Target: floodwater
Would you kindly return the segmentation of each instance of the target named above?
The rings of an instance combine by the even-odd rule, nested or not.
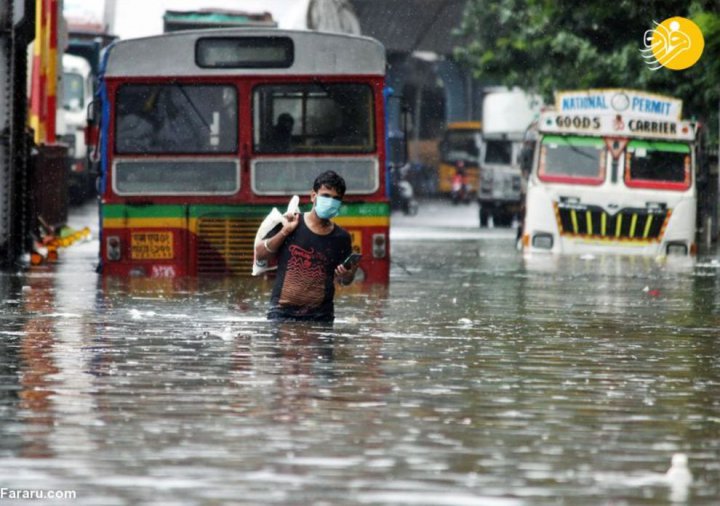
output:
[[[93,272],[97,241],[70,246],[56,266],[0,276],[0,504],[29,504],[8,495],[26,490],[74,492],[74,499],[32,500],[34,504],[126,505],[452,505],[714,505],[720,503],[720,268],[715,249],[689,263],[606,257],[524,259],[514,248],[513,230],[475,230],[476,208],[427,203],[416,218],[396,217],[392,231],[394,260],[389,287],[351,287],[338,293],[334,328],[297,325],[273,326],[263,319],[271,284],[261,280],[103,280]],[[687,454],[692,480],[670,479],[665,474],[674,453]],[[74,215],[76,220],[97,220],[87,208]]]

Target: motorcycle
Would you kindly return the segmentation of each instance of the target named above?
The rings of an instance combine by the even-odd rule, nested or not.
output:
[[[452,180],[451,195],[452,204],[456,205],[459,203],[470,203],[469,194],[464,172],[459,166]]]

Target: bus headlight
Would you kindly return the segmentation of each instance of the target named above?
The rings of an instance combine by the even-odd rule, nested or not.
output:
[[[372,234],[372,250],[373,258],[385,258],[387,254],[387,242],[386,235],[383,233]]]
[[[540,249],[545,249],[550,250],[553,246],[553,238],[552,234],[546,233],[535,233],[532,237],[532,247]]]
[[[121,244],[119,236],[108,236],[106,239],[106,256],[108,260],[113,261],[119,261],[121,258]]]
[[[666,256],[688,256],[688,248],[686,244],[681,242],[669,242],[666,247]]]

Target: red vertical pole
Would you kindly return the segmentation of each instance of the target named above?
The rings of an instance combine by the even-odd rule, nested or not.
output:
[[[44,143],[45,137],[44,106],[46,85],[45,82],[45,65],[43,60],[46,53],[44,50],[45,32],[45,0],[36,0],[35,23],[35,38],[33,44],[33,54],[31,84],[30,109],[30,125],[34,132],[34,139],[36,144]]]
[[[46,124],[46,139],[49,144],[54,144],[56,141],[56,119],[57,103],[58,59],[57,55],[58,33],[58,20],[59,16],[58,7],[58,0],[47,0],[47,13],[48,55],[46,72],[47,82],[47,96],[46,103],[47,107]]]
[[[30,107],[30,124],[35,132],[35,143],[40,144],[54,144],[56,140],[56,123],[58,64],[57,56],[59,9],[59,0],[36,0],[36,24],[33,56]]]

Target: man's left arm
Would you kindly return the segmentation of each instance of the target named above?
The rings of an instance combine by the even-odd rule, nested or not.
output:
[[[346,269],[341,263],[335,270],[335,274],[338,281],[341,285],[347,285],[351,284],[353,280],[358,267],[358,264],[353,265],[350,269]]]

